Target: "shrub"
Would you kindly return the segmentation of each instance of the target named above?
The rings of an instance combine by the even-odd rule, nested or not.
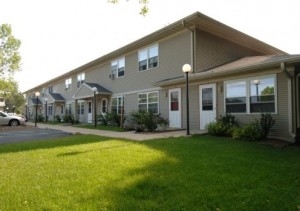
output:
[[[55,115],[55,121],[57,122],[61,122],[61,117],[59,115]]]
[[[268,135],[271,128],[274,126],[275,122],[271,114],[261,114],[261,118],[260,119],[256,119],[250,123],[247,124],[240,128],[236,128],[233,133],[233,138],[238,139],[249,141],[259,141],[263,139],[267,138]]]
[[[37,121],[40,122],[44,122],[44,116],[41,114],[40,113],[37,117]]]
[[[272,116],[271,114],[267,113],[265,114],[261,114],[261,117],[259,122],[261,133],[263,139],[267,137],[269,133],[271,128],[275,125],[275,121]]]
[[[66,123],[70,123],[74,124],[75,122],[75,120],[74,115],[70,114],[66,115],[63,116],[63,121]]]
[[[221,136],[231,136],[233,131],[233,129],[236,125],[235,118],[234,116],[230,114],[226,114],[225,116],[220,115],[219,119],[215,122],[209,123],[206,127],[207,130],[210,135]]]
[[[136,132],[141,132],[145,130],[152,132],[156,130],[158,125],[163,126],[169,125],[168,124],[168,120],[164,119],[165,118],[160,117],[160,114],[154,114],[153,112],[135,111],[130,113],[132,123],[135,124],[135,128]]]
[[[235,128],[233,131],[232,136],[234,139],[238,139],[248,141],[257,141],[261,140],[261,131],[259,128],[259,124],[258,126],[257,122],[253,122],[246,124],[239,128]]]

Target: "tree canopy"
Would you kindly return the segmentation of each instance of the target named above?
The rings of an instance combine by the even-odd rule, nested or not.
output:
[[[20,70],[20,65],[21,57],[18,51],[21,44],[21,41],[15,38],[12,34],[12,30],[10,25],[8,24],[3,24],[1,25],[0,26],[0,75],[3,79],[3,77],[8,77],[14,74],[15,72]]]
[[[141,4],[141,8],[139,14],[143,15],[144,16],[147,14],[149,10],[148,5],[148,0],[139,0],[139,4]],[[109,3],[111,3],[115,4],[119,2],[119,0],[108,0]]]

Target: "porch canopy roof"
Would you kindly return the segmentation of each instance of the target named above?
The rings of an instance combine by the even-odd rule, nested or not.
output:
[[[65,102],[66,101],[64,97],[59,93],[49,93],[48,96],[51,97],[47,100],[50,102]]]
[[[105,96],[112,95],[112,92],[108,90],[100,85],[96,83],[90,83],[84,82],[78,89],[73,96],[74,99],[80,99],[89,98],[94,96],[93,87],[96,87],[97,89],[96,94],[107,95]]]
[[[42,103],[39,97],[38,99],[36,98],[31,98],[31,101],[33,105],[39,104],[37,105],[42,105]]]
[[[209,80],[210,79],[219,77],[223,77],[240,74],[244,74],[261,70],[274,67],[278,67],[279,70],[282,63],[287,65],[296,63],[300,63],[300,54],[295,55],[277,55],[257,56],[245,57],[213,68],[208,70],[192,74],[193,73],[189,74],[189,81]],[[153,84],[156,86],[167,86],[185,82],[186,80],[184,74],[174,78],[168,78],[158,81]]]

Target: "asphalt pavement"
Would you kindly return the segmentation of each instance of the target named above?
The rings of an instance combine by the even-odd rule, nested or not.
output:
[[[11,130],[5,131],[0,133],[0,144],[7,143],[11,143],[27,141],[36,140],[48,140],[54,138],[62,137],[72,135],[69,133],[65,132],[61,130],[46,129],[36,128],[37,129],[23,130]]]

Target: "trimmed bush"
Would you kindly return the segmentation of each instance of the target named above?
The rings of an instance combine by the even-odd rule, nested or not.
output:
[[[260,119],[256,119],[252,122],[247,124],[240,128],[236,128],[233,132],[233,138],[235,139],[239,139],[249,141],[259,141],[267,138],[268,135],[271,128],[274,126],[275,122],[271,114],[261,114],[261,118]]]
[[[220,136],[231,136],[234,128],[237,124],[235,121],[235,117],[234,116],[230,114],[226,114],[225,116],[220,115],[219,119],[215,122],[213,122],[207,125],[206,128],[207,129],[209,134],[211,135]]]
[[[135,125],[134,129],[135,127],[136,132],[141,132],[145,130],[152,132],[156,130],[158,125],[163,126],[169,125],[168,124],[168,120],[164,119],[165,118],[160,117],[160,114],[155,114],[152,112],[135,111],[130,113],[132,123]]]

